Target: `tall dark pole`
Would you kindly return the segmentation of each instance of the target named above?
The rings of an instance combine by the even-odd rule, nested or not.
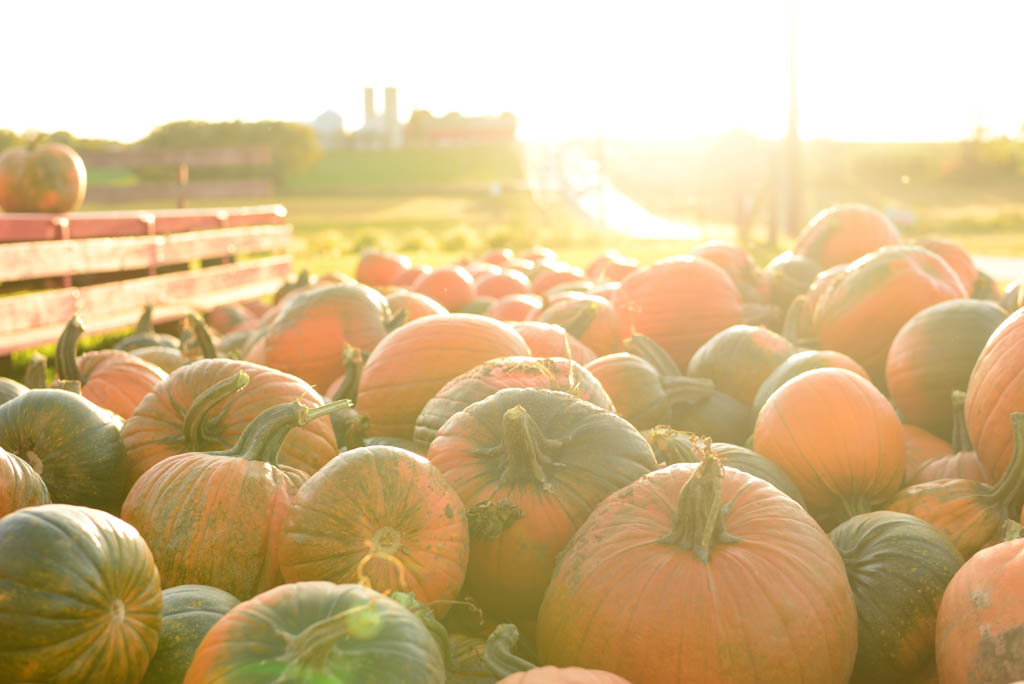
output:
[[[785,226],[790,235],[796,235],[802,227],[802,199],[800,169],[800,155],[798,130],[797,63],[797,12],[798,0],[790,0],[789,86],[789,99],[788,124],[785,151],[784,185],[785,189]]]

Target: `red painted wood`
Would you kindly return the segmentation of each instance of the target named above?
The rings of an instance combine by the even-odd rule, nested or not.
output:
[[[193,260],[260,252],[284,252],[288,247],[292,232],[291,224],[223,228],[158,235],[23,242],[0,244],[0,259],[4,281],[15,281],[53,276],[76,275],[152,268],[154,272],[157,266],[189,262]]]
[[[136,321],[140,310],[149,302],[155,305],[155,320],[160,321],[180,317],[191,310],[207,310],[221,304],[258,298],[276,291],[291,271],[291,255],[281,255],[200,269],[150,276],[79,288],[63,288],[0,298],[0,356],[16,350],[55,342],[68,319],[76,313],[82,316],[87,332],[98,333],[129,326]]]

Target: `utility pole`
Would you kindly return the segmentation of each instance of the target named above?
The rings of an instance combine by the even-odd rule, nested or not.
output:
[[[606,166],[605,145],[604,136],[598,136],[597,141],[598,190],[599,194],[599,207],[601,226],[603,235],[608,233],[608,226],[606,208]]]
[[[798,0],[790,0],[789,82],[789,105],[787,134],[785,143],[784,180],[784,224],[789,234],[795,236],[802,227],[802,201],[798,128],[797,63],[797,12]]]

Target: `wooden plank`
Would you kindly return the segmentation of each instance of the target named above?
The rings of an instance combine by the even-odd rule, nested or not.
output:
[[[146,304],[153,304],[159,312],[156,320],[166,320],[171,313],[178,317],[188,310],[207,310],[221,304],[258,298],[276,291],[291,272],[291,255],[282,255],[195,270],[163,274],[79,288],[66,288],[0,298],[0,355],[56,341],[67,320],[76,313],[81,315],[88,332],[103,332],[130,325]]]
[[[7,282],[57,276],[135,270],[196,260],[258,252],[282,252],[287,249],[292,233],[291,224],[248,226],[158,235],[57,240],[0,244],[0,280]]]
[[[0,243],[60,239],[63,225],[69,238],[110,237],[147,234],[150,223],[156,235],[229,226],[282,224],[288,211],[280,204],[230,208],[104,211],[73,212],[66,214],[14,213],[0,213]]]
[[[226,179],[220,180],[192,181],[183,186],[176,183],[143,183],[127,186],[89,186],[87,190],[87,199],[94,202],[111,202],[165,199],[178,199],[183,196],[188,199],[205,199],[239,197],[244,198],[255,198],[272,196],[274,192],[274,183],[266,179]]]
[[[87,167],[126,168],[172,166],[183,164],[199,167],[264,167],[272,165],[272,152],[270,146],[241,146],[229,147],[181,149],[175,148],[166,149],[131,147],[109,152],[91,152],[82,156]]]

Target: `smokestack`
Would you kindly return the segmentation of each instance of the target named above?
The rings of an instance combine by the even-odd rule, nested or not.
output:
[[[368,88],[364,88],[364,97],[365,109],[366,125],[370,126],[376,116],[374,106],[374,92],[373,88],[366,87]]]

